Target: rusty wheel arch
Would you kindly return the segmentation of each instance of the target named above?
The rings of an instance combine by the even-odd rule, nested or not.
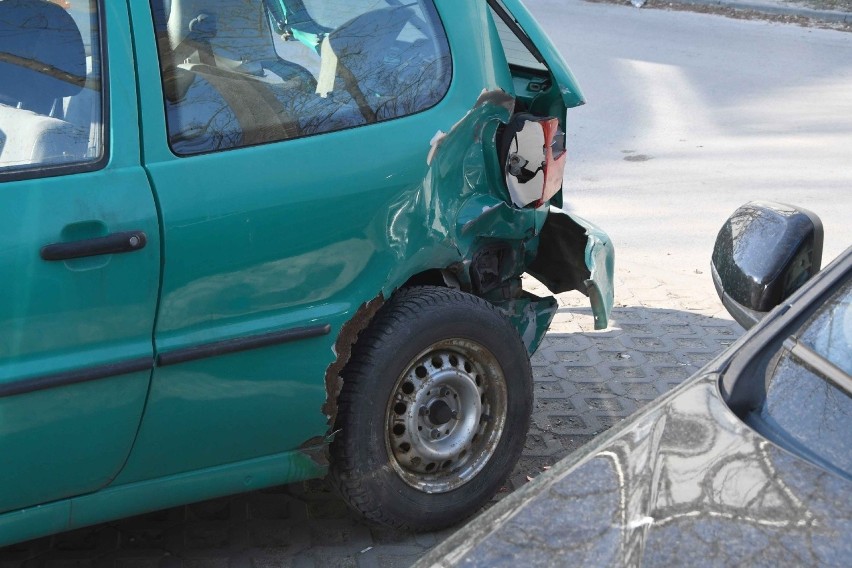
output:
[[[384,293],[380,292],[376,297],[360,306],[355,312],[352,318],[343,325],[334,345],[335,360],[328,366],[325,376],[326,400],[321,410],[327,416],[328,431],[326,436],[332,436],[335,430],[338,407],[338,398],[342,388],[343,378],[341,374],[351,358],[352,350],[357,341],[359,334],[370,325],[376,314],[386,301]],[[443,269],[428,269],[414,275],[390,294],[391,295],[398,290],[415,286],[428,285],[459,289],[466,291],[456,274],[465,267],[460,263]]]

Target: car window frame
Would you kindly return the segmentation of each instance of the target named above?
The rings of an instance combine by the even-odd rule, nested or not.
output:
[[[97,19],[98,27],[98,44],[101,66],[100,73],[101,119],[100,123],[101,133],[101,156],[95,160],[62,164],[41,165],[35,164],[28,166],[6,170],[0,170],[0,183],[25,180],[49,178],[97,171],[105,169],[110,162],[111,154],[111,127],[110,123],[111,115],[110,94],[109,55],[108,50],[105,0],[86,0],[97,5],[98,15]]]
[[[154,39],[157,58],[157,76],[160,82],[160,88],[163,93],[161,105],[165,129],[164,136],[170,155],[175,158],[182,159],[261,147],[298,140],[304,140],[370,126],[374,126],[419,115],[434,109],[442,103],[453,89],[456,79],[452,42],[443,19],[438,3],[434,0],[423,0],[430,2],[434,12],[435,22],[440,28],[443,33],[446,50],[447,71],[448,79],[443,94],[431,104],[415,112],[373,122],[353,125],[332,130],[307,134],[271,141],[192,153],[179,153],[175,151],[169,135],[169,115],[163,80],[163,70],[160,60],[161,55],[156,36]],[[156,11],[151,0],[146,0],[151,17],[151,23],[155,36],[157,31]],[[438,38],[430,38],[434,42]]]
[[[753,330],[742,339],[719,366],[720,377],[717,383],[721,397],[733,413],[750,429],[756,429],[751,415],[764,404],[775,363],[782,354],[790,354],[784,344],[807,324],[813,315],[823,307],[852,277],[852,248],[851,246],[789,298],[767,315]],[[798,453],[787,444],[783,434],[765,431],[761,427],[757,432],[774,445],[824,469],[824,465],[806,451]]]

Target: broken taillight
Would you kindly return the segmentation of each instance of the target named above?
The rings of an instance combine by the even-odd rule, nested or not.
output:
[[[550,199],[561,189],[566,158],[564,133],[560,129],[558,119],[553,117],[538,117],[530,114],[522,113],[514,116],[504,131],[503,136],[504,154],[506,158],[505,169],[506,183],[513,203],[518,207],[538,207]]]

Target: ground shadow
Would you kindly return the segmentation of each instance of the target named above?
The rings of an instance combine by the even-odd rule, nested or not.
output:
[[[352,566],[361,565],[408,566],[454,531],[420,534],[366,525],[352,513],[324,480],[314,480],[169,509],[65,533],[0,549],[0,568],[62,566],[178,568],[184,566]],[[560,330],[576,327],[577,332],[550,331],[532,361],[535,384],[534,410],[523,456],[495,502],[691,376],[743,333],[737,323],[683,311],[632,306],[615,308],[608,330],[583,332],[581,327],[593,321],[589,308],[562,307],[557,315]]]

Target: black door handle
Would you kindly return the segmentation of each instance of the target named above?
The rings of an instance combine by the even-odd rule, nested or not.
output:
[[[147,242],[147,237],[145,233],[139,230],[115,233],[102,237],[64,243],[56,243],[47,245],[41,248],[40,253],[41,258],[47,261],[55,261],[110,254],[133,252],[144,248]]]

